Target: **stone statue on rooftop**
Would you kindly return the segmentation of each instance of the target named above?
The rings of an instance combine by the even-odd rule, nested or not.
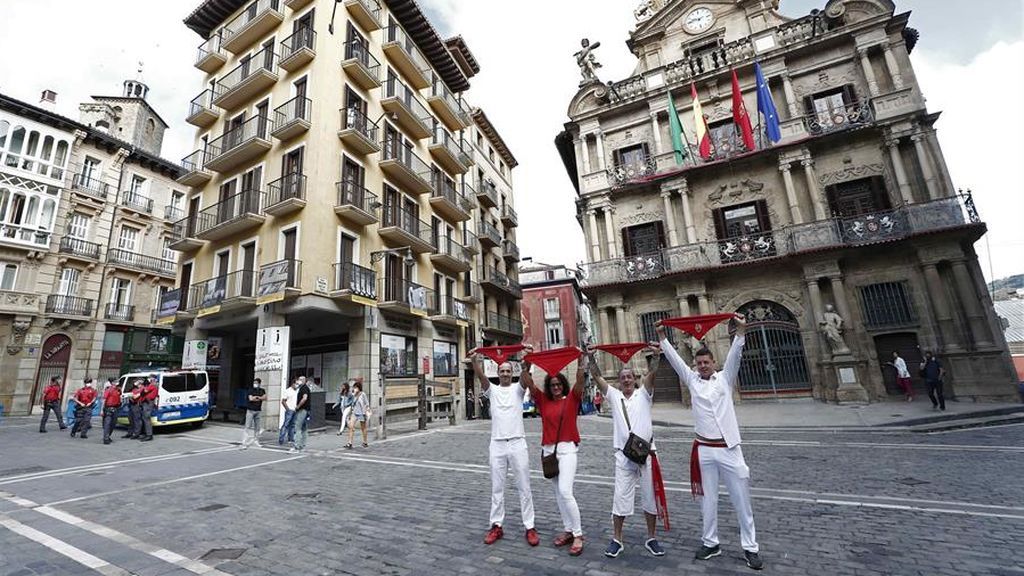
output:
[[[596,57],[593,51],[600,47],[600,42],[591,43],[587,38],[583,38],[581,42],[582,49],[574,54],[582,76],[581,86],[597,80],[596,70],[601,67],[601,63],[597,62]]]

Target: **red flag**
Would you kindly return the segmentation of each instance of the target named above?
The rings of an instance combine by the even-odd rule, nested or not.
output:
[[[577,359],[582,355],[582,351],[578,348],[572,347],[564,347],[562,348],[530,353],[524,356],[524,360],[538,366],[543,370],[550,375],[556,375],[570,363]]]
[[[748,151],[753,151],[755,148],[755,143],[752,126],[743,100],[736,71],[732,69],[732,108],[734,123],[741,132],[743,141],[745,146]]]
[[[693,103],[693,112],[696,134],[696,138],[698,143],[700,156],[706,160],[710,159],[712,154],[712,146],[707,121],[702,112],[702,108],[695,85],[692,81],[691,84],[691,92]]]
[[[647,347],[647,343],[619,343],[617,344],[605,344],[594,346],[595,349],[604,351],[617,357],[624,363],[628,362],[637,352]]]
[[[499,364],[508,361],[517,353],[527,347],[523,345],[519,344],[517,345],[482,347],[477,348],[476,352],[484,355]]]
[[[661,321],[663,325],[681,330],[699,339],[700,339],[715,326],[724,321],[733,318],[735,314],[729,313],[727,314],[713,314],[685,317],[669,318]]]
[[[654,491],[657,513],[658,518],[662,519],[665,531],[670,531],[670,521],[667,506],[667,498],[659,461],[655,452],[651,452],[650,456],[652,459],[652,482]]]

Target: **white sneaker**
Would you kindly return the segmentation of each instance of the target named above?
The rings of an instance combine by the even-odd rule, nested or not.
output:
[[[295,448],[295,447],[291,447],[288,451],[290,453],[295,453],[299,451]]]

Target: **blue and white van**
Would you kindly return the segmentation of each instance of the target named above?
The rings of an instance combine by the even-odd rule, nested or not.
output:
[[[202,425],[209,415],[209,380],[206,371],[188,370],[174,370],[170,371],[129,373],[121,376],[118,384],[122,391],[123,396],[121,409],[118,414],[118,424],[128,425],[128,415],[129,397],[124,391],[130,388],[129,383],[138,380],[147,380],[151,376],[156,376],[159,393],[157,404],[152,416],[153,427],[191,423],[197,427]]]

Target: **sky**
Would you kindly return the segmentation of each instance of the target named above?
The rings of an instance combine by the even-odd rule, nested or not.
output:
[[[629,78],[636,63],[624,44],[635,23],[632,13],[639,0],[419,0],[442,36],[462,34],[482,67],[481,73],[471,81],[470,101],[484,108],[521,165],[513,172],[521,252],[536,261],[573,265],[586,259],[583,237],[574,217],[575,194],[552,140],[567,120],[567,106],[578,88],[579,72],[572,57],[583,37],[602,42],[597,52],[602,81]],[[921,32],[921,38],[911,57],[930,110],[944,112],[936,126],[954,184],[972,191],[990,233],[975,246],[988,279],[1024,272],[1024,227],[1019,224],[1024,211],[1022,160],[1024,153],[1024,115],[1019,113],[1024,83],[1024,0],[896,0],[897,12],[911,11],[910,25]],[[194,131],[184,120],[189,101],[201,91],[202,73],[191,66],[200,38],[181,23],[201,0],[92,0],[3,0],[7,18],[0,20],[0,50],[7,55],[0,69],[0,92],[35,104],[44,88],[58,92],[57,111],[77,119],[77,105],[93,95],[120,95],[123,80],[136,78],[140,60],[143,80],[150,86],[149,102],[171,126],[165,137],[163,156],[176,162],[192,151]],[[824,5],[826,0],[782,0],[780,12],[796,18]]]

